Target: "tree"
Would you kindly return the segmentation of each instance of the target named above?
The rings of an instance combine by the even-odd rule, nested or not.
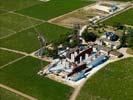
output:
[[[127,40],[128,47],[132,48],[133,50],[133,37],[128,37]]]
[[[72,32],[74,35],[78,35],[79,34],[80,26],[79,24],[75,24],[73,27],[73,32]]]
[[[124,29],[124,25],[121,23],[117,22],[113,24],[114,29],[116,27],[118,29]]]
[[[88,32],[87,28],[82,34],[82,36],[86,42],[93,41],[95,41],[97,37],[97,35],[92,32]]]
[[[54,47],[56,47],[61,44],[63,44],[67,41],[69,40],[68,37],[70,34],[71,33],[67,33],[65,34],[61,34],[59,37],[59,39],[52,42]]]
[[[133,49],[133,29],[132,28],[128,28],[124,27],[123,32],[123,34],[120,39],[121,47],[123,47],[128,46],[128,47]]]
[[[127,29],[127,41],[128,47],[132,48],[133,50],[133,29],[132,28],[128,28],[130,29]]]
[[[121,47],[125,47],[126,45],[126,36],[124,32],[123,34],[120,38],[120,43]]]
[[[73,39],[69,44],[70,47],[72,48],[77,46],[80,42],[78,39]]]
[[[133,36],[133,28],[128,28],[127,30],[127,34],[131,36]]]
[[[57,58],[58,56],[58,49],[56,48],[52,49],[48,49],[48,47],[45,51],[45,55],[49,57]]]

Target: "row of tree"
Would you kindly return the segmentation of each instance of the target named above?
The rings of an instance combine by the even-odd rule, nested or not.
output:
[[[128,46],[128,47],[133,49],[133,28],[126,28],[125,26],[122,36],[120,37],[121,47],[123,47]]]
[[[88,29],[84,29],[86,30],[82,33],[82,38],[87,42],[91,41],[95,41],[97,37],[97,35],[91,31],[88,31]]]

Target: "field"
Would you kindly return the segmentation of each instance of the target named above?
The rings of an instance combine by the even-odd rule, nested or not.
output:
[[[33,28],[29,29],[28,29],[13,35],[5,39],[1,39],[0,42],[1,44],[0,45],[1,47],[5,47],[8,48],[22,51],[27,52],[29,53],[34,51],[38,49],[39,49],[39,41],[37,39],[37,34]],[[43,33],[47,39],[48,42],[53,41],[54,41],[60,38],[60,34],[64,34],[71,31],[69,30],[71,29],[69,29],[55,25],[47,23],[43,23],[45,24],[38,25],[36,28],[38,31],[39,29],[39,32]]]
[[[2,9],[8,11],[12,11],[21,9],[32,6],[38,4],[42,3],[38,0],[0,0],[0,9]]]
[[[30,26],[36,25],[42,23],[41,21],[33,19],[34,18],[28,18],[24,16],[16,14],[17,13],[8,13],[0,15],[0,23],[1,21],[0,26],[1,26],[0,29],[1,29],[0,32],[0,37],[6,36],[6,35],[15,33],[26,29],[32,27]]]
[[[122,13],[111,18],[106,20],[107,21],[102,22],[108,25],[113,25],[115,23],[120,23],[129,25],[133,25],[133,19],[132,21],[133,13],[133,8],[130,9]]]
[[[37,59],[31,57],[27,57],[23,59],[2,69],[0,69],[0,83],[4,84],[8,86],[16,89],[22,92],[32,96],[39,99],[40,100],[44,100],[45,97],[45,100],[53,100],[54,97],[54,100],[67,100],[72,90],[73,89],[67,86],[51,80],[45,77],[37,75],[37,73],[40,69],[40,61]],[[46,65],[49,63],[45,62],[43,63]]]
[[[6,13],[6,11],[0,9],[0,14]]]
[[[79,8],[92,3],[92,1],[80,0],[71,0],[71,3],[70,1],[62,0],[64,1],[56,0],[52,0],[48,2],[43,2],[35,0],[15,0],[11,2],[10,0],[3,0],[5,1],[0,1],[0,22],[1,20],[0,27],[0,46],[3,47],[16,50],[22,51],[30,53],[38,49],[39,49],[39,44],[37,38],[36,31],[35,33],[34,27],[37,27],[37,30],[40,32],[44,33],[47,40],[47,42],[53,42],[59,38],[60,38],[60,34],[64,34],[71,31],[69,29],[52,24],[46,22],[37,18],[40,18],[38,17],[33,16],[29,17],[31,15],[26,14],[26,15],[22,13],[20,14],[21,11],[28,12],[32,12],[32,14],[34,14],[38,16],[45,17],[49,19],[50,18],[56,17],[63,14]],[[37,10],[36,12],[36,8],[37,6]],[[11,11],[13,12],[9,12],[9,10]],[[47,15],[42,15],[45,14]],[[38,7],[39,5],[39,9]],[[35,6],[35,10],[34,8]]]
[[[106,66],[101,70],[93,76],[86,82],[77,98],[77,100],[86,100],[83,98],[90,98],[90,100],[133,100],[132,92],[133,90],[133,74],[133,69],[132,64],[133,66],[133,58],[128,58],[109,64]]]
[[[51,0],[51,1],[41,4],[37,5],[27,8],[17,11],[16,12],[26,15],[37,18],[45,20],[48,20],[52,18],[56,17],[60,15],[62,15],[69,12],[82,7],[85,6],[89,5],[90,4],[94,2],[92,1],[76,0],[69,0],[71,1],[65,0]]]
[[[57,82],[45,77],[38,75],[37,74],[37,73],[41,68],[40,60],[36,58],[29,54],[39,49],[39,42],[37,39],[37,31],[45,36],[48,43],[54,42],[60,38],[62,34],[67,34],[65,33],[71,32],[71,29],[60,26],[53,24],[48,21],[45,21],[59,16],[77,9],[82,7],[93,3],[95,1],[81,0],[51,0],[48,2],[42,2],[38,0],[0,0],[0,67],[0,84],[2,84],[12,88],[18,91],[38,99],[41,100],[68,100],[69,97],[73,90],[73,88],[63,84]],[[0,92],[2,100],[27,100],[27,98],[22,97],[15,93],[4,89],[0,87]],[[44,66],[45,66],[49,63],[48,62],[44,62]],[[2,50],[3,46],[6,50]],[[20,55],[23,54],[25,55]]]
[[[0,66],[4,65],[14,60],[23,56],[23,55],[11,52],[3,50],[0,49]]]
[[[0,88],[0,96],[1,100],[28,100],[28,99],[14,93],[3,88]]]

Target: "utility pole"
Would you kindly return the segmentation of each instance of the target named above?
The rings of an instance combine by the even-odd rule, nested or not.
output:
[[[41,58],[40,62],[41,60],[41,69],[43,66],[43,60],[42,60],[45,48],[46,44],[46,39],[43,35],[43,34],[38,31],[36,27],[33,27],[34,30],[37,36],[37,38],[40,44],[40,48],[37,52],[37,56]],[[31,23],[31,26],[33,24],[31,20],[29,18],[29,22]]]
[[[75,35],[79,35],[80,27],[81,29],[80,24],[74,24],[73,27],[73,32]]]
[[[46,44],[46,40],[43,35],[44,34],[42,34],[38,32],[37,35],[38,40],[40,44],[40,48],[37,53],[37,54],[41,59],[41,67],[43,67],[43,61],[42,60],[45,49]]]

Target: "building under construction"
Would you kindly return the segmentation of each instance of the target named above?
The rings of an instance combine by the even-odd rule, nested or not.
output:
[[[76,48],[70,49],[63,53],[64,57],[63,59],[57,59],[53,60],[53,61],[47,68],[42,71],[42,73],[46,75],[49,74],[53,74],[59,76],[64,79],[67,80],[71,81],[76,82],[81,79],[87,76],[92,69],[103,63],[108,60],[108,55],[104,54],[105,53],[98,51],[100,50],[94,50],[93,47],[80,47]]]

